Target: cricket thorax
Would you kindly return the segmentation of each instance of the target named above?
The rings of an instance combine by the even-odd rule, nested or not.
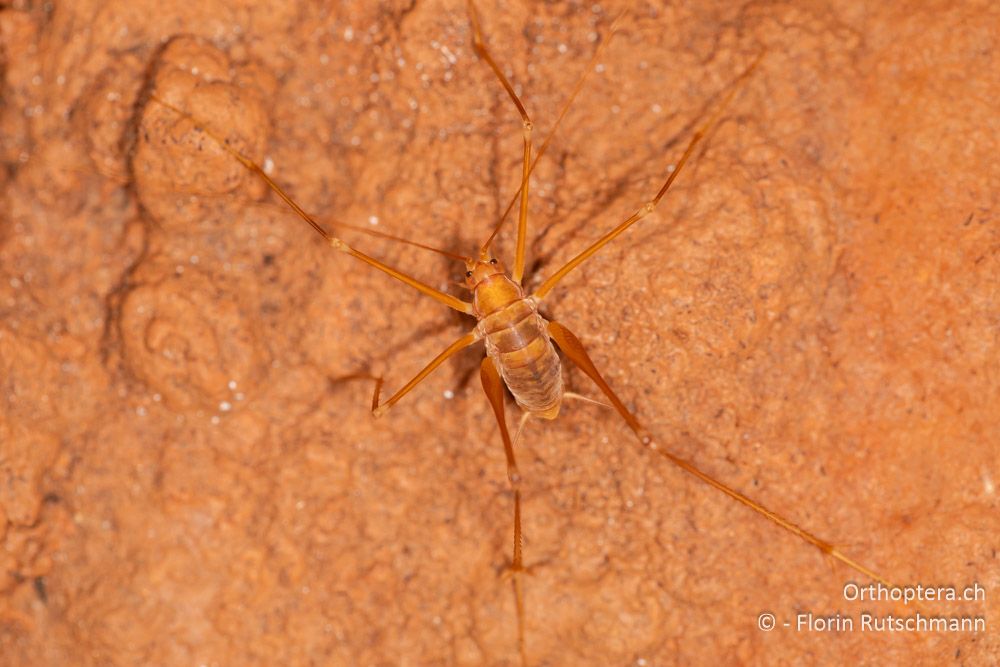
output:
[[[475,284],[473,303],[475,314],[478,319],[486,317],[524,298],[524,294],[522,288],[507,276],[502,274],[495,274],[483,278]]]

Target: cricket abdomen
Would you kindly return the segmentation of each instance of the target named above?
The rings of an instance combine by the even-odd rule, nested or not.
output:
[[[537,311],[537,306],[532,299],[521,297],[485,316],[481,316],[478,326],[484,340],[487,354],[491,358],[519,406],[537,416],[553,420],[558,414],[563,392],[560,360],[548,335],[547,322]]]

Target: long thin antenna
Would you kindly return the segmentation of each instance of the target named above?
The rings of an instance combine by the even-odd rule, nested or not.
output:
[[[323,221],[332,227],[346,229],[376,237],[401,243],[436,253],[459,261],[468,262],[473,261],[469,257],[450,251],[430,246],[425,244],[400,237],[361,226],[324,218]]]

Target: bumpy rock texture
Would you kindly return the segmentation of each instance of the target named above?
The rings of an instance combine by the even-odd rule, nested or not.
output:
[[[310,212],[466,252],[482,240],[519,181],[519,118],[487,67],[474,56],[464,2],[175,3],[136,1],[12,2],[0,9],[3,56],[0,254],[0,663],[6,665],[517,665],[513,595],[502,575],[510,553],[511,505],[499,437],[476,377],[479,348],[450,361],[379,422],[368,413],[370,385],[350,375],[383,372],[396,388],[472,323],[332,250],[195,124],[150,100],[151,93],[182,107],[258,161]],[[993,633],[796,632],[795,614],[915,613],[914,609],[844,600],[842,586],[860,576],[638,447],[614,412],[574,403],[553,423],[532,423],[519,450],[524,480],[528,653],[534,665],[788,664],[798,658],[829,664],[991,664],[997,656],[1000,389],[999,10],[984,2],[699,4],[688,8],[636,2],[533,177],[530,252],[532,286],[654,193],[696,126],[762,48],[767,55],[656,213],[576,272],[546,301],[546,312],[576,330],[610,381],[664,443],[900,584],[982,584],[987,601],[924,604],[922,613],[985,616]],[[519,90],[542,138],[621,3],[482,3],[487,42]],[[439,257],[344,231],[347,240],[447,290],[463,269]],[[756,627],[763,610],[779,619],[771,633]],[[582,374],[569,372],[572,388],[594,395]],[[497,249],[510,256],[509,229]]]

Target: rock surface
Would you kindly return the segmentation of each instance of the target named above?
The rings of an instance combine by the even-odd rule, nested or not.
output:
[[[485,237],[520,181],[521,122],[492,74],[472,52],[468,16],[462,2],[224,3],[79,0],[73,3],[9,2],[0,12],[4,62],[0,186],[0,663],[7,665],[518,665],[513,595],[502,574],[509,558],[512,505],[499,437],[476,376],[481,347],[450,361],[377,422],[367,412],[371,387],[353,374],[382,373],[393,390],[473,323],[333,251],[195,123],[156,103],[150,94],[181,107],[260,163],[308,212],[468,253]],[[997,624],[1000,395],[1000,116],[1000,10],[988,3],[848,3],[637,5],[625,19],[531,180],[530,287],[652,196],[697,126],[757,53],[767,54],[656,212],[573,274],[545,301],[545,312],[577,332],[612,385],[665,445],[902,585],[982,585],[987,601],[921,604],[920,613],[979,616]],[[528,654],[533,665],[783,664],[993,664],[1000,649],[997,632],[861,632],[861,611],[914,615],[916,608],[845,600],[842,588],[860,576],[642,449],[612,411],[571,403],[554,423],[531,422],[519,452],[524,482]],[[523,97],[540,143],[618,9],[615,4],[567,2],[506,8],[482,0],[486,42]],[[425,252],[344,231],[346,240],[456,295],[462,267]],[[810,632],[794,628],[797,613],[854,619],[854,631]],[[568,372],[572,389],[596,395],[580,372]],[[776,614],[777,629],[758,630],[761,612]],[[496,250],[512,256],[510,228]]]

